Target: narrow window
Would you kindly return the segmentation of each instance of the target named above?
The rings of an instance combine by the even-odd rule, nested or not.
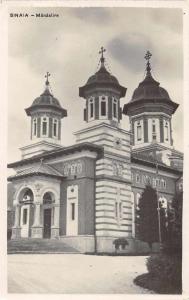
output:
[[[168,123],[166,121],[165,128],[165,138],[167,142],[169,138],[168,129]]]
[[[137,140],[140,141],[142,137],[142,129],[139,121],[137,124]]]
[[[152,132],[155,133],[156,131],[156,127],[154,123],[152,126]]]
[[[58,126],[56,118],[53,123],[53,136],[56,137],[57,137],[57,129],[58,128],[57,124]]]
[[[37,134],[37,119],[34,119],[33,122],[33,135],[36,136]]]
[[[94,114],[94,107],[93,100],[90,100],[90,118],[93,118]]]
[[[116,118],[117,118],[117,110],[118,112],[117,105],[117,100],[115,99],[113,99],[113,117]]]
[[[23,212],[23,225],[27,224],[27,209],[24,209]]]
[[[71,203],[71,219],[74,220],[75,220],[75,203]]]
[[[118,202],[116,200],[115,205],[115,217],[117,220],[118,216]]]
[[[102,100],[101,103],[101,114],[102,116],[106,116],[106,101]]]
[[[119,202],[119,217],[121,220],[122,216],[122,202]]]
[[[42,135],[47,135],[47,119],[45,118],[43,118],[42,127]]]

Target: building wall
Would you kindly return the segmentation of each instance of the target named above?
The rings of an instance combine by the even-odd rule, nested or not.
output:
[[[94,234],[94,196],[95,192],[94,188],[95,184],[95,163],[94,159],[90,158],[84,158],[79,161],[82,165],[82,171],[80,174],[74,175],[70,173],[66,179],[61,182],[60,191],[60,235],[66,235],[67,213],[67,187],[72,186],[78,185],[78,235],[89,235]],[[60,171],[64,169],[66,163],[61,163],[57,166]],[[68,164],[74,165],[74,160],[65,162]],[[75,164],[77,161],[75,159]]]

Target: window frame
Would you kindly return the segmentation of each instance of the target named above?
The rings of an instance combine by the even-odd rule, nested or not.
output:
[[[49,135],[49,117],[45,116],[42,116],[41,119],[41,137],[48,137]],[[45,121],[46,125],[46,134],[43,134],[43,127],[44,119],[46,119],[46,123]]]
[[[58,138],[59,123],[57,118],[53,118],[52,127],[52,134],[53,138]],[[56,135],[54,135],[54,126],[56,123]]]
[[[32,133],[33,137],[37,137],[37,118],[34,118],[32,124],[32,129],[33,127]]]
[[[88,120],[91,121],[95,119],[95,97],[90,97],[88,100]],[[91,118],[91,105],[92,103],[93,111],[93,115]]]
[[[28,217],[28,209],[27,208],[23,208],[23,214],[22,221],[22,225],[27,225]]]
[[[99,97],[99,119],[107,119],[108,117],[108,96],[104,95],[100,96]],[[106,115],[102,115],[102,110],[101,103],[104,102],[105,104],[105,111],[106,109],[105,114]]]
[[[114,97],[112,97],[112,119],[117,121],[118,119],[118,99]],[[114,105],[116,109],[117,110],[114,110]],[[115,111],[115,115],[114,114]]]
[[[142,141],[142,126],[140,121],[137,121],[136,132],[137,130],[137,141]],[[140,133],[139,131],[140,129]]]

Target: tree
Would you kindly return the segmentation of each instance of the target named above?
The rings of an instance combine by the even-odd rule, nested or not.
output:
[[[183,192],[178,192],[174,195],[172,203],[172,208],[173,209],[168,212],[168,232],[167,239],[165,242],[165,252],[169,253],[170,254],[174,254],[181,255],[182,253],[182,220],[183,200]]]
[[[138,236],[140,240],[141,240],[148,243],[148,244],[151,250],[152,248],[152,244],[155,242],[159,242],[159,230],[158,215],[158,211],[157,192],[149,185],[147,185],[141,196],[140,200],[139,201],[139,208],[137,212],[137,222],[136,220],[137,226]],[[164,240],[166,237],[165,215],[165,211],[164,209],[160,207],[161,230],[161,234]]]

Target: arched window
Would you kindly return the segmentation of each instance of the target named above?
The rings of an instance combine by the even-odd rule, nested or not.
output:
[[[142,128],[139,120],[137,123],[137,141],[141,141],[142,137]]]
[[[152,140],[155,141],[156,141],[156,127],[155,120],[152,120]]]
[[[37,136],[37,120],[35,117],[33,120],[33,136]]]
[[[168,122],[166,122],[165,125],[165,140],[168,141],[169,139],[168,125]]]
[[[46,192],[43,197],[43,204],[51,204],[53,201],[52,197],[50,192]]]
[[[94,99],[95,101],[94,97],[90,97],[92,98],[89,98],[88,103],[88,119],[90,120],[94,120],[95,114],[95,110]]]
[[[107,115],[107,109],[108,97],[106,96],[100,96],[100,117],[105,118]]]
[[[47,136],[48,134],[48,121],[47,117],[42,117],[42,136]]]
[[[33,202],[33,198],[34,199],[32,190],[28,189],[26,189],[22,197],[21,197],[19,202],[22,203],[26,203],[24,204],[29,203]]]
[[[117,99],[113,98],[112,97],[113,102],[112,100],[112,107],[113,115],[113,119],[117,119],[118,117],[118,103]]]
[[[58,120],[57,119],[53,119],[53,137],[58,137]]]

